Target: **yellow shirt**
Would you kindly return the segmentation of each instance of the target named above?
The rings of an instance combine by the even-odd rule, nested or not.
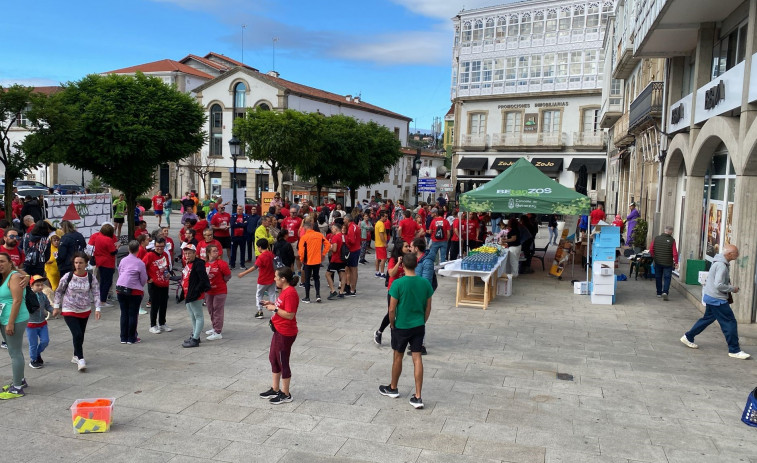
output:
[[[375,247],[386,247],[386,240],[382,239],[381,234],[384,233],[385,235],[385,224],[381,220],[377,220],[374,227],[375,235]]]

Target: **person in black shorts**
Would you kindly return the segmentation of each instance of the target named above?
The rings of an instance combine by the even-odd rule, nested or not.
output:
[[[405,351],[409,345],[413,360],[415,384],[416,390],[410,397],[409,403],[416,409],[423,408],[421,393],[423,378],[423,366],[421,353],[423,340],[425,333],[425,324],[430,314],[433,291],[432,287],[428,280],[415,274],[417,259],[413,253],[403,255],[402,260],[405,276],[393,282],[389,292],[391,297],[389,311],[389,318],[391,329],[391,344],[394,351],[390,385],[379,385],[379,393],[389,397],[396,398],[400,395],[397,386],[402,370],[402,362]]]

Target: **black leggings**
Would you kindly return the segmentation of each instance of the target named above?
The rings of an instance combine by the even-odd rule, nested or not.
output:
[[[83,359],[83,342],[87,324],[88,318],[83,318],[72,316],[64,316],[64,319],[72,335],[74,351],[74,355],[79,359]]]
[[[388,326],[390,322],[389,320],[388,309],[387,307],[387,312],[384,316],[381,323],[379,330],[379,331],[383,333],[387,326]],[[387,292],[387,305],[389,308],[390,300],[391,302],[391,297]]]
[[[157,325],[166,325],[166,313],[168,300],[169,288],[167,287],[161,287],[152,283],[148,285],[148,290],[151,302],[150,319],[150,326],[154,327]]]
[[[305,295],[308,299],[310,295],[310,279],[312,274],[313,282],[313,286],[315,287],[316,297],[320,297],[320,278],[319,274],[320,264],[315,265],[303,265],[303,276],[305,291]]]

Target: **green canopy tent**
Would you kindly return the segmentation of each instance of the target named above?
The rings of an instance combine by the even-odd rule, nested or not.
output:
[[[459,199],[460,211],[471,212],[526,213],[545,214],[578,215],[589,214],[591,207],[591,202],[590,198],[564,186],[545,175],[529,161],[521,157],[517,162],[490,181],[474,190],[461,194]],[[588,265],[587,267],[587,282],[588,280]]]
[[[517,162],[490,181],[474,190],[462,194],[459,199],[461,211],[472,212],[527,213],[546,214],[579,215],[590,213],[591,205],[590,198],[558,183],[545,175],[536,167],[524,158],[520,158]]]

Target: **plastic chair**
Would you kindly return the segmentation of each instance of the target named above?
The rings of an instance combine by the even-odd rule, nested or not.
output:
[[[543,272],[545,269],[545,265],[544,260],[546,256],[547,251],[549,247],[549,242],[545,247],[541,248],[535,248],[534,250],[534,254],[531,259],[536,259],[541,261]],[[540,255],[536,254],[538,253],[542,253]]]

